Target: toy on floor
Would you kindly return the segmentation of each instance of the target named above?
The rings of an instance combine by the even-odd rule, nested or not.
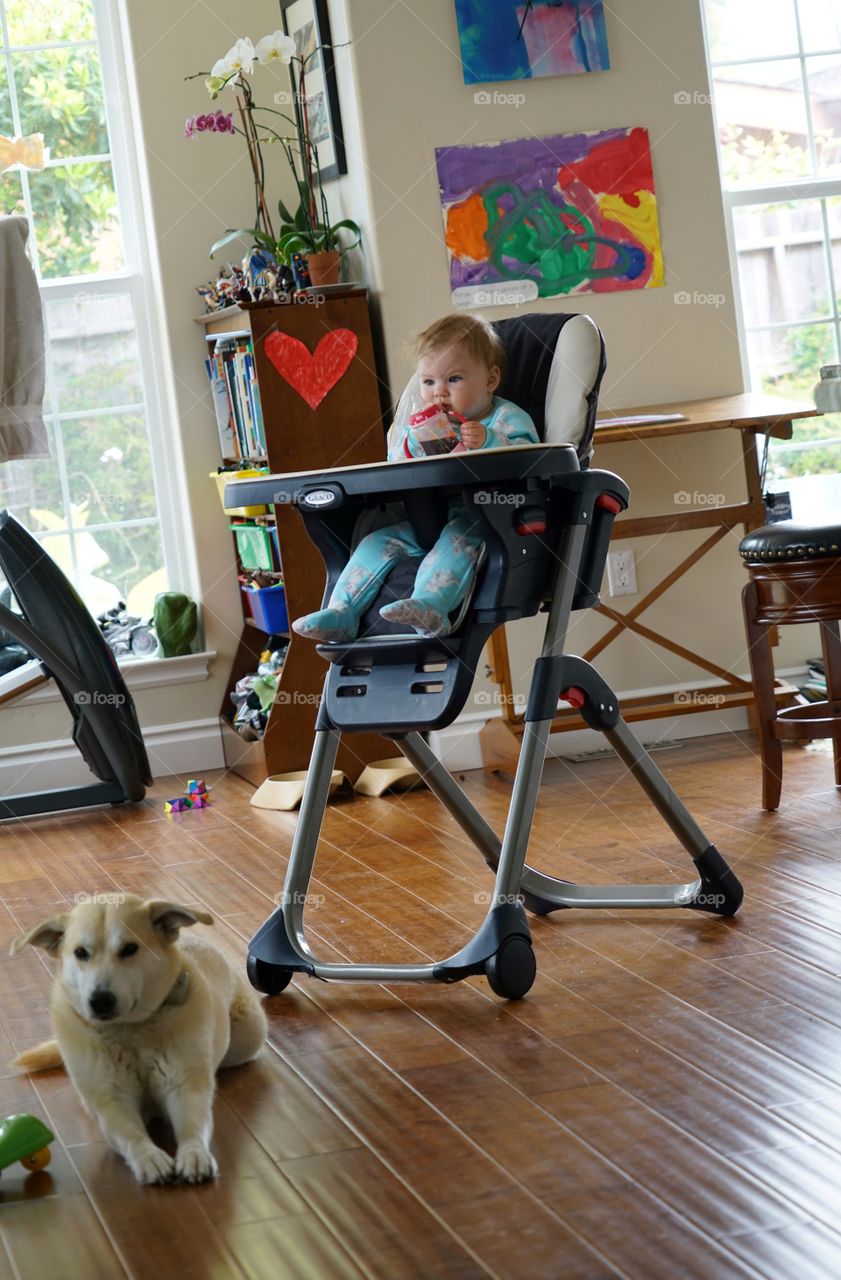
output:
[[[165,813],[171,813],[182,812],[190,809],[205,808],[210,804],[210,797],[203,779],[195,779],[188,781],[185,795],[165,802]]]
[[[0,1171],[18,1160],[28,1172],[38,1171],[46,1167],[51,1159],[49,1144],[54,1141],[54,1135],[40,1119],[27,1114],[17,1114],[5,1118],[0,1124]]]

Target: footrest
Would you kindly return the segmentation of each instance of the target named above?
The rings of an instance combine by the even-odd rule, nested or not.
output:
[[[778,710],[776,720],[770,724],[770,729],[773,737],[783,740],[803,740],[811,738],[823,738],[841,735],[841,703],[823,700]]]
[[[478,658],[495,624],[473,624],[468,637],[374,636],[349,642],[317,645],[318,650],[330,663],[316,728],[352,732],[375,731],[389,735],[400,735],[416,730],[435,730],[447,726],[458,716],[469,695]]]
[[[351,641],[339,641],[316,644],[317,651],[332,664],[353,668],[370,668],[374,666],[411,663],[419,665],[444,662],[459,654],[461,645],[459,637],[424,637],[412,632],[411,634],[384,634],[358,638]]]

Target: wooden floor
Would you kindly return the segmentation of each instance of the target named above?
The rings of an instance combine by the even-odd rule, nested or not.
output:
[[[272,1037],[259,1061],[220,1077],[214,1142],[223,1177],[204,1187],[139,1188],[85,1115],[63,1073],[25,1079],[2,1066],[0,1115],[24,1110],[44,1117],[58,1135],[51,1169],[25,1179],[19,1165],[4,1171],[0,1185],[0,1280],[299,1278],[598,1280],[603,1277],[838,1279],[841,1265],[841,798],[832,787],[830,758],[819,750],[787,749],[782,809],[774,816],[759,811],[759,769],[750,739],[729,734],[658,754],[658,764],[742,877],[748,897],[739,918],[728,923],[690,912],[566,913],[532,921],[539,979],[522,1003],[501,1003],[480,978],[451,987],[327,984],[304,978],[267,1004]],[[296,816],[255,811],[245,782],[219,775],[210,810],[164,817],[162,800],[180,785],[160,782],[144,805],[0,826],[1,951],[23,929],[80,891],[123,890],[202,903],[217,916],[216,940],[237,957],[278,894]],[[339,800],[329,807],[309,912],[312,944],[326,957],[418,961],[453,953],[485,912],[491,877],[451,819],[425,791],[392,798]],[[617,763],[547,764],[531,861],[571,879],[690,879],[674,839]],[[48,1035],[48,969],[39,952],[0,960],[0,1060]],[[501,826],[511,780],[475,771],[463,784],[491,821]]]

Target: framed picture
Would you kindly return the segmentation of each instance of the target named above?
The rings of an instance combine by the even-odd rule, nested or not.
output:
[[[664,270],[649,137],[643,126],[525,138],[495,143],[459,145],[435,149],[454,306],[507,305],[521,299],[623,291],[664,286]]]
[[[293,62],[290,67],[296,111],[299,117],[303,106],[311,141],[316,146],[322,180],[327,181],[347,173],[347,167],[327,6],[327,0],[280,0],[283,30],[295,40],[297,57],[306,59],[304,93],[307,101],[303,103],[299,85],[300,65]]]
[[[608,70],[610,65],[602,0],[459,0],[455,0],[465,84],[516,80]]]

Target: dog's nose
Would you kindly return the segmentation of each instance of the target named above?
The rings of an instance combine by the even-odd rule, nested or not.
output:
[[[117,1001],[115,996],[109,989],[95,989],[88,1000],[92,1014],[98,1019],[107,1020],[115,1014]]]

